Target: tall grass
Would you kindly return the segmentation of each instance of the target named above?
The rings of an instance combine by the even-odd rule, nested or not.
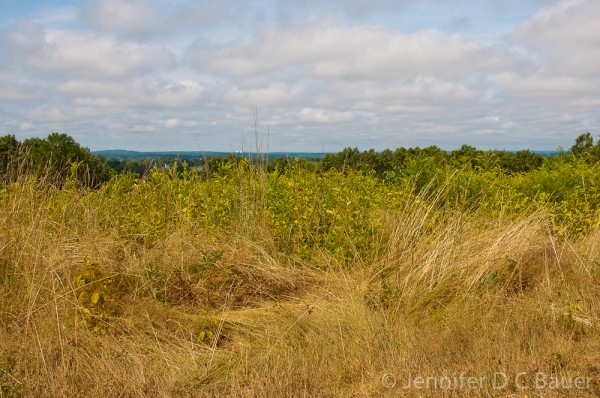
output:
[[[205,396],[570,396],[597,396],[600,392],[600,232],[588,222],[584,234],[561,233],[557,207],[524,201],[510,190],[482,182],[502,178],[456,171],[424,183],[413,178],[388,184],[352,171],[315,173],[293,167],[284,173],[269,173],[244,161],[208,179],[193,170],[163,172],[157,170],[141,179],[121,175],[95,191],[71,182],[57,186],[48,178],[20,174],[0,187],[0,397],[107,396],[136,397]],[[410,376],[456,376],[462,373],[489,381],[499,371],[514,380],[518,374],[525,390],[510,382],[501,390],[486,382],[475,388],[404,388]],[[566,378],[583,377],[592,380],[585,388],[536,388],[535,374]]]

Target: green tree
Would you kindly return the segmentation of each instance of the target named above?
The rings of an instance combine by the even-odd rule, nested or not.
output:
[[[580,135],[576,138],[575,144],[571,148],[571,152],[576,156],[581,156],[585,153],[589,153],[592,149],[594,145],[593,138],[590,132],[585,133]]]
[[[471,167],[475,167],[478,163],[478,157],[480,153],[475,147],[464,144],[458,149],[456,149],[450,152],[450,157],[455,163],[457,167],[463,167],[464,165],[468,165]]]
[[[39,173],[48,173],[60,183],[64,182],[67,177],[72,176],[76,178],[83,186],[94,187],[109,180],[114,173],[107,163],[103,161],[91,153],[88,148],[84,148],[68,135],[63,133],[52,133],[46,139],[34,138],[27,139],[23,143],[23,147],[25,155],[30,160],[33,171]],[[77,168],[72,168],[74,164]]]
[[[594,163],[600,161],[600,141],[598,141],[594,144],[593,138],[590,132],[585,133],[580,135],[576,138],[575,144],[571,147],[570,151],[574,156],[579,157],[583,157],[586,161],[590,163]]]
[[[543,162],[544,158],[542,155],[525,150],[521,150],[514,153],[515,161],[510,171],[517,172],[528,172],[540,168]]]
[[[17,160],[19,153],[19,143],[16,139],[14,135],[8,135],[0,137],[0,175],[4,175],[8,172],[9,168],[11,162]]]

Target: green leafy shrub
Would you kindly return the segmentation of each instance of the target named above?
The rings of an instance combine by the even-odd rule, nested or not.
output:
[[[119,303],[115,293],[114,280],[100,264],[91,262],[86,259],[78,277],[77,302],[78,302],[77,311],[87,328],[94,333],[106,333],[110,326],[110,319],[116,315],[118,311]]]

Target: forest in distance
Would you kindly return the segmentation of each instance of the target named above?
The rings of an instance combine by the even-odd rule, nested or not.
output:
[[[283,152],[256,153],[252,152],[241,153],[186,151],[144,152],[121,150],[105,150],[92,152],[81,146],[71,137],[66,134],[52,133],[46,139],[32,138],[19,142],[13,134],[0,137],[0,172],[5,173],[9,159],[23,158],[23,153],[38,170],[51,163],[54,169],[65,166],[71,162],[82,162],[88,168],[93,168],[97,181],[104,181],[115,173],[131,172],[140,176],[151,170],[153,166],[162,167],[177,164],[182,167],[184,161],[189,167],[196,168],[213,169],[224,162],[235,162],[241,159],[255,161],[260,160],[271,170],[284,168],[289,164],[300,161],[308,168],[326,170],[333,167],[339,170],[346,167],[378,174],[400,170],[405,160],[425,157],[434,158],[444,163],[458,166],[465,161],[473,165],[477,163],[480,168],[485,162],[487,167],[497,167],[508,172],[525,172],[540,166],[544,157],[561,155],[569,152],[578,155],[585,153],[593,159],[600,158],[600,143],[594,144],[592,134],[588,132],[580,135],[568,152],[562,149],[551,151],[522,150],[514,151],[477,149],[464,143],[460,148],[450,151],[445,151],[436,146],[409,148],[400,147],[394,150],[388,149],[378,152],[372,149],[364,151],[349,147],[337,153]],[[115,172],[111,173],[102,163],[107,165]]]
[[[92,153],[66,134],[51,133],[47,138],[16,139],[12,134],[0,139],[0,397],[102,396],[107,397],[303,397],[429,397],[562,396],[595,397],[600,395],[600,145],[589,132],[580,135],[570,148],[546,155],[530,151],[485,151],[466,145],[449,152],[436,147],[361,151],[353,147],[320,156],[295,157],[266,154],[223,154],[184,158],[181,153],[147,158],[117,159]]]

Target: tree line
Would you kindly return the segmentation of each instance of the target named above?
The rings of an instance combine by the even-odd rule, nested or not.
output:
[[[53,133],[46,138],[30,138],[20,142],[12,135],[0,136],[0,174],[4,180],[13,179],[21,173],[32,173],[49,177],[60,184],[71,178],[85,186],[92,187],[102,184],[117,174],[130,173],[141,176],[154,168],[174,168],[179,171],[188,168],[195,168],[211,175],[228,169],[234,164],[249,159],[242,156],[234,154],[209,158],[194,158],[190,159],[170,158],[134,161],[128,160],[108,159],[92,154],[88,148],[83,147],[67,134]],[[437,166],[468,167],[478,170],[494,170],[509,174],[524,173],[540,168],[544,163],[546,156],[527,150],[515,151],[481,150],[468,145],[463,145],[454,151],[445,151],[436,146],[409,148],[388,149],[378,152],[372,149],[364,151],[349,147],[337,153],[327,154],[319,159],[298,159],[282,157],[268,160],[255,157],[249,161],[259,161],[264,168],[271,172],[284,172],[291,167],[299,167],[321,172],[333,169],[343,172],[350,170],[372,174],[383,178],[406,173],[425,161]],[[591,163],[600,161],[600,140],[595,143],[591,133],[587,132],[577,137],[574,144],[569,151],[559,150],[559,156],[569,156],[582,158]]]

